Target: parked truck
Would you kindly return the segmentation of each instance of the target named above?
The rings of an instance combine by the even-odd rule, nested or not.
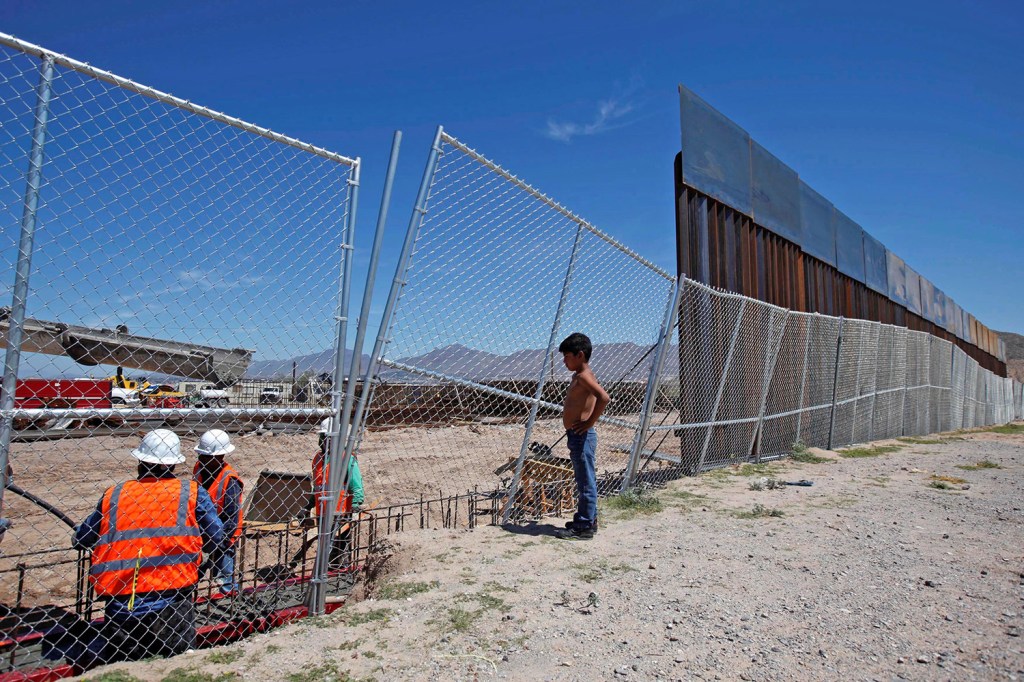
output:
[[[191,401],[194,406],[202,408],[226,408],[230,403],[230,399],[226,390],[216,388],[212,385],[202,385],[191,397]]]
[[[105,379],[50,379],[35,378],[19,380],[16,385],[14,409],[107,409],[112,407],[111,394],[111,383]],[[35,428],[66,427],[79,420],[63,420],[59,425],[55,419],[48,417],[34,420],[15,419],[14,429]]]

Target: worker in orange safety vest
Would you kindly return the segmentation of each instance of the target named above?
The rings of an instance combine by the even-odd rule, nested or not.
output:
[[[138,478],[106,489],[94,511],[75,530],[72,545],[79,549],[92,549],[89,577],[97,596],[106,600],[104,624],[97,639],[83,644],[82,659],[73,662],[83,668],[119,660],[136,660],[157,655],[177,655],[195,646],[195,588],[203,552],[211,553],[223,544],[223,528],[208,492],[192,480],[184,481],[174,477],[174,466],[185,461],[178,436],[170,430],[160,429],[149,432],[131,453],[138,461]]]
[[[213,428],[202,435],[194,449],[199,457],[193,471],[193,478],[200,486],[208,491],[224,529],[225,543],[210,558],[214,576],[220,583],[220,592],[229,594],[237,590],[238,586],[234,579],[234,569],[237,538],[243,533],[243,512],[242,501],[243,483],[241,478],[224,457],[236,449],[226,431]]]
[[[354,515],[358,513],[364,501],[363,481],[357,459],[354,452],[349,460],[347,484],[338,496],[333,527],[333,534],[337,535],[332,552],[332,564],[351,548],[351,522]],[[319,430],[319,446],[313,457],[312,464],[313,486],[313,499],[318,517],[323,515],[327,507],[327,499],[329,495],[330,466],[327,462],[333,419],[328,417],[321,424]]]

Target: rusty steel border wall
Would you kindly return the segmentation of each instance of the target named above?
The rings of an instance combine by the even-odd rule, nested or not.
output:
[[[997,335],[802,181],[797,174],[764,149],[743,130],[681,85],[682,150],[674,161],[678,272],[701,282],[793,310],[892,324],[928,333],[955,344],[986,369],[1006,378],[1005,346]]]

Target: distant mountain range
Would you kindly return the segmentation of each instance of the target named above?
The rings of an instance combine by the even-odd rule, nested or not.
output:
[[[454,344],[417,356],[400,359],[399,363],[449,376],[453,376],[477,382],[499,380],[536,380],[541,375],[545,353],[545,349],[527,349],[504,355],[469,348],[459,344]],[[647,381],[653,353],[650,348],[631,343],[616,343],[595,346],[592,357],[592,368],[602,382]],[[386,367],[380,374],[382,380],[397,382],[418,380],[415,374]],[[556,352],[547,370],[553,378],[567,379],[569,375],[562,362],[561,355]],[[678,354],[670,349],[666,358],[665,371],[671,372],[678,367]]]
[[[328,349],[315,354],[298,356],[290,359],[253,361],[249,366],[244,376],[250,379],[266,379],[288,377],[292,375],[294,362],[296,377],[308,372],[315,374],[334,373],[334,349]],[[346,348],[345,364],[346,374],[351,366],[355,351]],[[360,372],[364,369],[369,360],[369,356],[363,353]]]

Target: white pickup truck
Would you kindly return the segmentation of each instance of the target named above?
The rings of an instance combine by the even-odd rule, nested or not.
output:
[[[230,403],[227,391],[223,389],[217,389],[210,385],[205,385],[200,388],[196,395],[194,403],[196,407],[205,408],[210,408],[214,407],[223,408],[227,407]]]

